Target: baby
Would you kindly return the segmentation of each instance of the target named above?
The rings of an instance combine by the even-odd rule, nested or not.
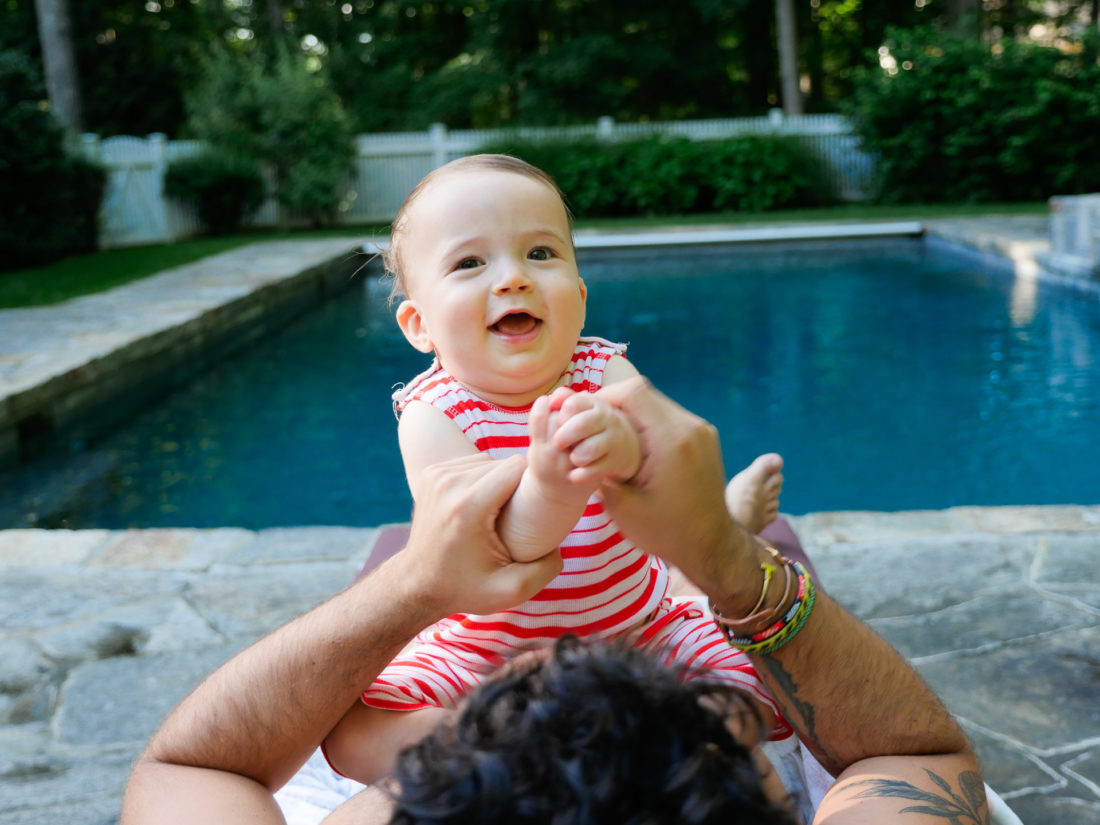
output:
[[[637,472],[641,459],[638,437],[623,414],[594,394],[599,388],[638,374],[620,344],[582,335],[587,289],[578,272],[568,211],[554,180],[538,169],[507,155],[479,155],[454,161],[429,174],[410,194],[394,222],[386,262],[404,299],[396,311],[397,322],[412,347],[435,356],[431,367],[394,395],[400,446],[410,487],[415,493],[421,472],[431,464],[480,451],[498,459],[525,452],[528,464],[518,488],[497,521],[510,560],[531,561],[560,549],[564,569],[543,591],[517,608],[490,616],[455,615],[423,631],[378,678],[325,741],[329,763],[342,774],[369,783],[390,772],[399,749],[420,739],[457,705],[465,693],[515,657],[544,648],[564,633],[616,639],[657,652],[667,661],[708,668],[706,678],[736,685],[759,700],[764,717],[779,716],[745,655],[730,646],[697,601],[670,597],[668,566],[629,543],[606,514],[596,493],[602,484],[627,481]],[[768,453],[732,480],[726,496],[735,517],[756,533],[777,514],[781,458]],[[773,739],[791,735],[779,719]]]

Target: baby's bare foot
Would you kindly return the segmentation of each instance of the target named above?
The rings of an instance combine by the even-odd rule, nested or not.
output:
[[[735,519],[755,535],[778,517],[780,494],[783,482],[782,470],[783,458],[775,453],[768,453],[758,457],[746,468],[732,478],[726,488],[725,497],[728,508]]]

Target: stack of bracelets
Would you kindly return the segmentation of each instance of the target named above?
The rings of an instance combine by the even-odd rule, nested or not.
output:
[[[731,646],[750,654],[767,655],[774,653],[794,638],[806,622],[814,604],[815,588],[811,577],[803,564],[796,560],[788,560],[769,544],[763,543],[773,559],[760,565],[764,575],[763,587],[757,603],[745,618],[736,620],[725,617],[717,610],[712,602],[710,606],[716,623]],[[761,610],[777,566],[782,568],[785,580],[783,596],[775,607]]]

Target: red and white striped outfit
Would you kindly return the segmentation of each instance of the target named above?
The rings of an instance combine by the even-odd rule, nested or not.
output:
[[[565,633],[604,639],[623,638],[667,661],[709,668],[705,679],[737,685],[774,707],[746,655],[730,647],[715,626],[708,612],[693,600],[669,598],[667,565],[633,546],[620,533],[595,496],[561,547],[564,570],[539,593],[516,608],[492,615],[455,614],[422,631],[361,696],[366,705],[391,710],[415,710],[428,707],[454,707],[458,699],[508,660],[522,652],[544,647]],[[436,362],[393,397],[398,411],[412,401],[423,401],[445,412],[480,450],[499,460],[527,450],[529,408],[505,408],[487,402],[472,394]],[[594,337],[580,338],[561,384],[579,392],[594,392],[601,387],[605,365],[613,355],[625,353],[625,346]],[[787,738],[791,730],[781,721],[771,738]]]

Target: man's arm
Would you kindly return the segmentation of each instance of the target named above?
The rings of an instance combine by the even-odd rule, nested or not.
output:
[[[841,777],[822,809],[820,822],[845,823],[874,811],[881,821],[934,825],[941,821],[930,806],[912,802],[922,794],[953,800],[947,789],[965,803],[978,806],[973,819],[958,822],[985,822],[989,810],[975,801],[973,788],[982,783],[978,765],[961,730],[921,678],[894,650],[820,590],[806,625],[789,643],[771,655],[752,657],[759,674],[802,740],[830,772]],[[761,593],[760,564],[768,559],[765,549],[730,517],[723,500],[724,475],[716,429],[653,390],[643,379],[607,387],[600,394],[625,412],[641,436],[643,455],[642,468],[631,482],[604,490],[607,509],[630,538],[678,567],[712,599],[724,616],[747,616]],[[775,587],[764,607],[773,606],[782,596]]]
[[[512,606],[532,596],[560,570],[560,557],[554,554],[531,564],[501,564],[501,544],[494,527],[501,508],[513,492],[525,467],[521,457],[497,462],[477,456],[443,464],[424,472],[408,546],[366,578],[242,652],[212,674],[168,716],[133,769],[124,802],[122,825],[189,823],[262,823],[283,821],[270,795],[294,774],[360,694],[409,639],[428,624],[457,611],[486,613]]]

